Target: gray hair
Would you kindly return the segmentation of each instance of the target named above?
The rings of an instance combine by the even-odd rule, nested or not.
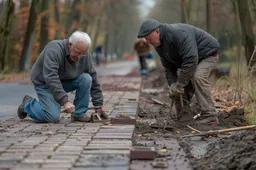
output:
[[[84,42],[90,49],[91,44],[91,40],[90,36],[86,33],[81,31],[75,31],[69,38],[69,42],[73,45],[75,46],[77,42],[83,41],[81,42]]]

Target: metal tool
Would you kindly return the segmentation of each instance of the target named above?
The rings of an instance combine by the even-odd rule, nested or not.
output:
[[[164,122],[164,125],[163,130],[165,130],[167,125],[170,120],[171,117],[173,116],[172,111],[173,106],[175,102],[174,98],[171,98],[171,102],[170,109],[171,109],[169,113],[167,114],[167,118]],[[174,116],[176,114],[175,112]]]
[[[171,97],[171,102],[170,109],[171,109],[167,116],[167,118],[164,123],[164,129],[163,127],[164,131],[166,127],[171,118],[173,118],[176,122],[178,119],[178,117],[177,112],[172,112],[173,106],[175,102],[175,101],[174,97]],[[181,93],[179,96],[180,98],[180,103],[181,107],[180,112],[179,114],[183,112],[184,105],[183,101],[183,97]]]
[[[99,114],[97,113],[99,112],[94,112],[96,113],[92,113],[91,117],[91,121],[93,122],[102,121],[102,120]],[[88,107],[88,110],[98,109],[102,107],[100,106],[97,106],[93,107]],[[71,122],[74,122],[74,117],[75,113],[73,111],[71,114]],[[61,112],[65,112],[65,110],[63,109],[61,109]]]

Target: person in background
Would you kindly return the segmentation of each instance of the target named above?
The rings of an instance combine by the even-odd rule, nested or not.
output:
[[[150,45],[146,40],[145,38],[140,38],[136,39],[134,46],[134,50],[136,53],[138,57],[140,65],[140,74],[142,75],[146,75],[148,73],[147,69],[147,65],[146,60],[149,55],[150,55],[151,49]]]
[[[68,39],[60,40],[54,40],[48,43],[39,56],[33,66],[31,72],[31,81],[33,82],[39,101],[27,95],[23,99],[22,103],[18,108],[17,114],[20,119],[24,119],[27,115],[33,119],[42,122],[58,122],[60,118],[60,112],[62,106],[64,111],[70,113],[74,112],[74,121],[89,122],[91,118],[85,115],[88,109],[89,102],[91,95],[93,105],[97,107],[96,112],[100,113],[102,118],[107,119],[107,116],[102,108],[103,104],[103,97],[101,87],[99,83],[95,69],[92,63],[92,58],[89,51],[91,44],[91,39],[87,33],[79,31],[75,31]],[[74,103],[71,103],[68,98],[68,92],[74,91],[75,89],[76,91]]]
[[[103,60],[105,64],[106,61],[104,52],[104,48],[103,45],[98,45],[95,49],[95,57],[96,65],[99,66],[100,65]]]

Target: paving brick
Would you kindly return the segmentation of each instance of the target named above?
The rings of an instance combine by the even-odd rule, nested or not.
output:
[[[28,154],[26,153],[17,153],[14,155],[13,153],[3,152],[5,153],[1,153],[1,157],[7,157],[11,156],[24,157]]]
[[[126,133],[125,132],[123,133],[102,133],[100,132],[95,135],[97,136],[114,136],[112,137],[119,136],[126,136],[130,137],[134,134],[130,132]]]
[[[101,135],[97,135],[92,138],[94,139],[131,139],[132,136],[131,135],[127,136],[113,136],[103,135],[105,136]]]
[[[130,129],[134,130],[135,126],[136,125],[128,125],[114,124],[111,124],[107,125],[101,126],[101,129]]]
[[[8,148],[13,149],[31,149],[35,147],[35,145],[24,145],[20,144],[16,144],[11,146]]]
[[[68,141],[63,144],[63,145],[68,146],[86,146],[88,144],[89,140],[84,140],[80,141]]]
[[[19,164],[14,166],[10,169],[13,170],[38,170],[39,168],[39,164]]]
[[[0,163],[7,162],[16,162],[21,161],[24,157],[25,156],[15,155],[1,155],[0,158]]]
[[[116,139],[112,139],[104,140],[95,139],[91,141],[90,144],[127,144],[132,145],[132,141],[127,139],[119,139],[121,140]]]
[[[101,130],[97,133],[133,133],[133,129],[99,129]]]
[[[34,159],[30,158],[30,159],[27,158],[23,160],[22,163],[25,164],[40,164],[45,162],[45,159],[33,158]]]
[[[120,117],[124,114],[128,117],[135,117],[137,113],[136,114],[136,110],[135,112],[128,111],[130,112],[124,111],[113,111],[110,116],[113,117]]]
[[[72,150],[57,150],[56,149],[55,154],[56,154],[60,155],[58,154],[63,155],[80,155],[81,151],[79,150],[76,151]]]
[[[64,145],[60,146],[56,149],[59,151],[79,151],[83,149],[83,146],[62,146]]]
[[[107,149],[107,150],[111,149],[120,150],[126,150],[131,148],[131,145],[117,144],[90,144],[83,149],[88,150],[98,149],[102,150]]]
[[[79,157],[79,155],[53,155],[52,154],[51,159],[56,160],[67,160],[71,162],[75,162]]]
[[[14,153],[12,154],[19,153],[26,153],[34,150],[32,149],[8,149],[4,151],[7,153]]]
[[[92,154],[109,154],[107,155],[112,154],[110,155],[116,154],[125,155],[129,156],[130,154],[130,150],[116,150],[112,149],[110,150],[106,149],[102,150],[100,149],[98,150],[86,150],[82,151],[82,154],[86,154],[85,155]],[[84,156],[82,155],[80,155],[82,156]]]
[[[16,165],[18,163],[7,162],[9,163],[4,162],[2,163],[0,163],[0,169],[3,170],[1,169],[6,170],[8,170],[12,167]]]
[[[65,126],[68,127],[76,127],[80,128],[84,126],[86,124],[82,123],[74,122],[76,123],[70,123]]]
[[[137,159],[147,160],[151,160],[155,159],[156,155],[156,152],[154,148],[150,147],[133,147],[131,150],[131,158],[132,160]]]
[[[134,118],[111,118],[110,123],[113,124],[123,124],[128,125],[126,124],[131,125],[135,125],[136,123],[136,119]]]
[[[47,169],[48,170],[49,168],[56,169],[68,169],[73,167],[73,165],[71,164],[66,164],[57,162],[54,164],[48,164],[46,163],[42,165],[42,169]]]
[[[59,164],[70,165],[76,161],[73,159],[68,159],[70,160],[64,159],[56,159],[52,158],[50,159],[46,159],[44,163],[45,164]]]
[[[121,155],[99,155],[93,154],[91,155],[85,155],[79,159],[77,163],[74,165],[77,167],[100,167],[117,166],[122,166],[129,165],[129,161],[130,161],[129,157]]]
[[[73,170],[128,170],[129,168],[129,166],[115,166],[111,167],[85,167],[87,168],[81,167],[75,167],[71,169]]]
[[[30,151],[48,151],[46,152],[54,151],[56,148],[57,147],[60,145],[53,145],[51,146],[38,146],[36,147],[32,150]]]

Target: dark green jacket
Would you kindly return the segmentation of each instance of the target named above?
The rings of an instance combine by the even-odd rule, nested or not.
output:
[[[161,24],[159,28],[160,30],[160,37],[161,45],[155,48],[159,55],[161,59],[162,63],[165,68],[166,77],[169,85],[177,81],[177,83],[183,87],[187,85],[191,79],[195,72],[198,64],[204,59],[214,54],[219,50],[220,46],[217,40],[212,36],[208,33],[196,27],[190,25],[184,24]],[[180,73],[177,78],[177,71],[179,67]]]
[[[68,39],[63,40],[55,40],[48,43],[44,49],[40,54],[32,68],[31,73],[31,80],[35,86],[42,86],[47,85],[49,89],[52,93],[56,101],[61,105],[65,104],[68,100],[68,96],[63,88],[63,84],[75,78],[84,73],[88,73],[92,78],[91,94],[92,100],[94,106],[103,106],[103,97],[102,92],[97,76],[95,69],[92,63],[92,58],[89,52],[85,54],[76,62],[72,62],[69,58]]]

